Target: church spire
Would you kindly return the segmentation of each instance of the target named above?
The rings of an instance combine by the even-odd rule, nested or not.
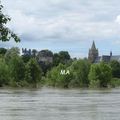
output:
[[[93,39],[92,48],[90,49],[96,49],[95,43]]]
[[[94,63],[98,57],[99,55],[98,49],[96,48],[95,43],[94,41],[93,41],[91,49],[89,49],[88,59],[89,59],[91,63]]]

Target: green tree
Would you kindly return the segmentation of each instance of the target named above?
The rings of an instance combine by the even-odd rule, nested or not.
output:
[[[20,56],[16,56],[10,59],[10,63],[9,64],[11,77],[13,81],[18,82],[23,81],[25,76],[25,65],[21,57]]]
[[[53,58],[53,66],[58,66],[60,62],[60,58],[58,53],[54,53]]]
[[[20,51],[19,48],[15,47],[12,48],[8,50],[7,51],[5,55],[6,64],[7,62],[8,64],[10,60],[15,57],[20,55]]]
[[[59,54],[61,60],[70,60],[70,56],[68,52],[66,51],[60,51]]]
[[[42,71],[37,61],[35,60],[37,59],[31,58],[27,64],[26,65],[25,79],[28,83],[36,85],[34,84],[38,84],[36,83],[40,82],[42,75]]]
[[[60,63],[57,67],[55,67],[50,71],[47,73],[47,82],[50,86],[59,87],[68,88],[69,86],[69,84],[73,77],[71,71],[70,73],[70,69],[67,67],[65,67],[67,66]],[[68,70],[70,74],[67,73]],[[63,70],[63,75],[62,73]]]
[[[33,49],[32,51],[32,55],[35,59],[37,56],[38,51],[35,49]]]
[[[25,63],[27,63],[32,57],[33,56],[27,55],[22,55],[22,58]]]
[[[118,78],[120,78],[120,63],[117,61],[114,60],[110,62],[110,65],[112,69],[112,73],[113,77]]]
[[[9,68],[7,64],[6,64],[4,59],[0,59],[0,86],[7,85],[8,84],[10,79]]]
[[[92,64],[90,70],[89,75],[88,79],[89,77],[90,82],[89,86],[93,88],[96,87],[94,88],[100,87],[100,73],[101,73],[100,69],[99,65],[100,66],[99,64]]]
[[[71,86],[76,87],[87,87],[89,84],[88,76],[90,68],[90,63],[86,60],[76,60],[76,62],[75,60],[71,66],[71,70],[73,74],[74,78],[71,82]]]
[[[0,55],[5,55],[7,51],[8,50],[4,48],[0,48]]]
[[[20,40],[15,33],[13,33],[10,29],[5,26],[11,19],[7,16],[3,14],[3,10],[2,12],[3,6],[1,4],[1,0],[0,2],[0,40],[3,41],[8,41],[12,38],[17,42],[21,41]]]
[[[60,51],[59,53],[55,53],[53,57],[53,64],[54,66],[58,66],[60,64],[58,63],[67,64],[70,60],[71,58],[68,52],[66,51]]]
[[[102,62],[102,63],[97,64],[93,64],[91,67],[89,75],[90,85],[90,87],[107,87],[111,80],[112,76],[112,71],[110,66],[109,65]]]

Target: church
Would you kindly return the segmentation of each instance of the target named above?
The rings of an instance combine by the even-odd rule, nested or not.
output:
[[[115,60],[119,62],[120,62],[120,55],[112,55],[112,51],[111,50],[110,55],[105,55],[99,56],[99,51],[96,47],[95,43],[93,40],[92,47],[89,49],[88,58],[91,63],[98,63],[102,61],[104,62],[108,62],[107,63],[113,60]]]

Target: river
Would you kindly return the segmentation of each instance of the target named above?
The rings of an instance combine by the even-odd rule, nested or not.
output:
[[[37,89],[7,89],[3,88],[5,89],[0,89],[0,120],[120,120],[120,89],[113,89],[101,90],[71,89],[72,90],[58,89],[47,88]]]

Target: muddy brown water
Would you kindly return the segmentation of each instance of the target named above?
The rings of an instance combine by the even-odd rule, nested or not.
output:
[[[44,88],[40,89],[0,89],[0,120],[120,120],[120,89],[115,89],[99,90],[73,89],[69,90],[61,89]]]

